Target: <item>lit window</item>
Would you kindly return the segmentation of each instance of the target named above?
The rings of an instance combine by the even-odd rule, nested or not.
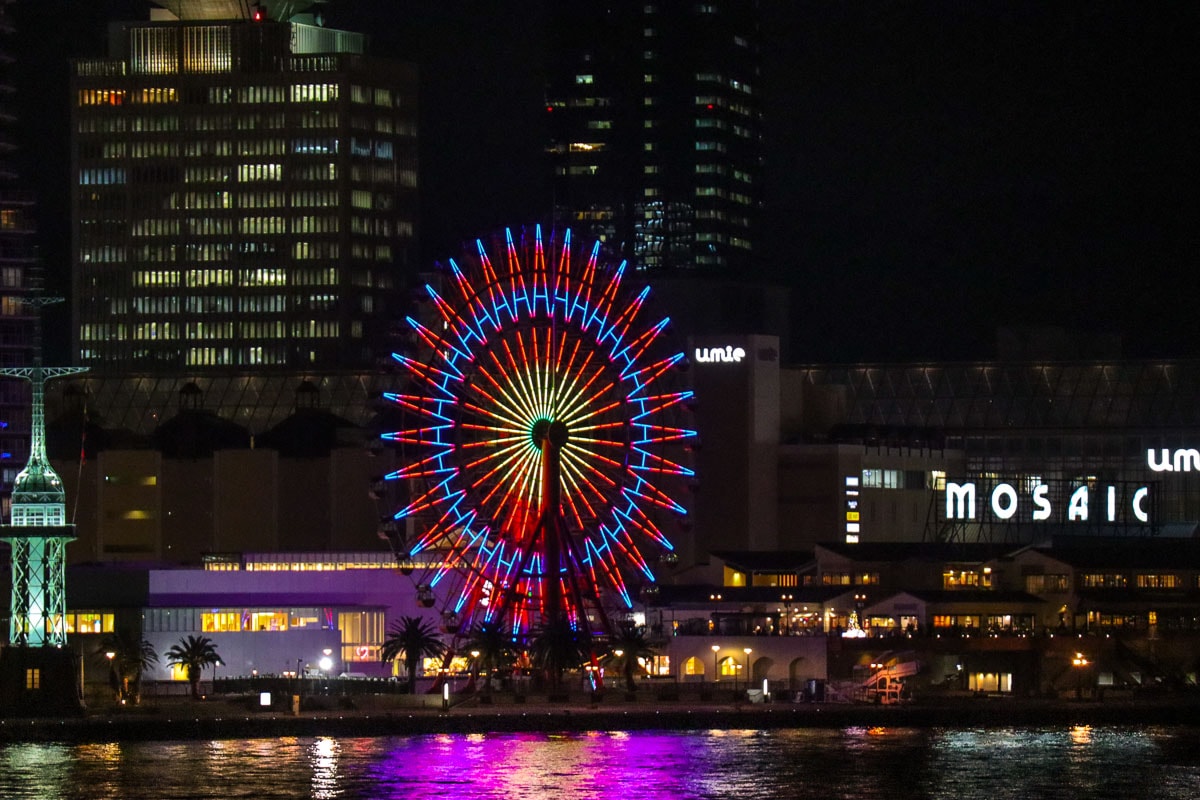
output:
[[[234,611],[215,611],[202,613],[202,632],[234,632],[242,630],[241,619],[241,613]]]

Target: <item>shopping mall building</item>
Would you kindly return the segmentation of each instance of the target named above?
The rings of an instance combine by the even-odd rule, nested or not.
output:
[[[644,593],[635,610],[672,645],[653,671],[685,681],[724,673],[794,683],[847,669],[845,652],[944,635],[960,643],[942,662],[971,670],[963,631],[1005,641],[978,658],[987,686],[1029,691],[1049,680],[1016,643],[1058,631],[1182,637],[1200,622],[1200,560],[1192,541],[1200,515],[1200,361],[1034,361],[873,365],[784,365],[772,336],[739,336],[689,341],[686,379],[697,391],[693,425],[699,432],[689,525],[677,529],[679,562],[661,567],[661,589]],[[47,397],[51,455],[66,484],[80,535],[68,554],[91,578],[68,580],[69,605],[90,616],[72,621],[76,634],[117,625],[123,614],[163,648],[189,631],[215,635],[233,673],[276,672],[329,648],[341,656],[336,670],[372,674],[386,626],[404,614],[434,614],[417,599],[420,569],[403,575],[378,527],[392,500],[372,479],[390,470],[396,455],[371,442],[389,424],[375,399],[392,378],[375,374],[315,374],[291,378],[254,376],[131,379],[82,377],[53,386]],[[837,653],[789,657],[787,641],[817,635],[837,644]],[[96,578],[133,562],[146,565],[141,583]],[[250,553],[291,553],[267,570]],[[104,592],[135,585],[144,590],[105,601]],[[1175,673],[1193,675],[1196,661],[1180,655]],[[712,660],[726,646],[737,659]]]

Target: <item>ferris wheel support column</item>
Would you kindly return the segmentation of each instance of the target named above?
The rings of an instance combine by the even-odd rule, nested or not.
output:
[[[559,420],[546,426],[541,441],[541,504],[539,510],[539,524],[543,538],[544,570],[547,577],[543,614],[545,622],[556,621],[562,613],[561,571],[562,567],[561,492],[561,478],[560,451],[567,441],[568,433],[566,426]]]

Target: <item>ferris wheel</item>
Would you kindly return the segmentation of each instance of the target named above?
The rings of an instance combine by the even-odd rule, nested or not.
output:
[[[639,590],[654,584],[656,565],[673,557],[668,520],[688,514],[676,497],[694,472],[683,464],[686,444],[696,433],[685,426],[691,391],[676,386],[684,354],[661,354],[669,318],[646,324],[641,319],[650,288],[629,294],[622,285],[626,264],[611,268],[601,263],[599,242],[588,251],[573,247],[569,230],[545,242],[540,227],[515,241],[511,229],[490,249],[481,241],[459,262],[449,260],[438,285],[425,285],[427,315],[406,320],[416,350],[392,355],[408,377],[406,390],[384,396],[403,409],[404,429],[381,436],[401,447],[401,468],[383,477],[405,483],[407,500],[391,517],[398,524],[412,518],[414,534],[401,548],[408,559],[428,564],[419,588],[427,605],[440,604],[447,631],[488,621],[518,637],[552,620],[566,620],[576,629],[600,634],[611,628],[607,608],[631,608]]]

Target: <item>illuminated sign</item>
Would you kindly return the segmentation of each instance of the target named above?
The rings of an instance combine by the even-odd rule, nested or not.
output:
[[[696,361],[700,363],[712,363],[716,362],[739,363],[746,357],[746,351],[742,347],[726,346],[723,347],[696,348],[694,352]]]
[[[845,541],[849,544],[858,543],[861,530],[861,517],[859,492],[860,480],[859,476],[846,476],[845,481],[844,495],[845,511]]]
[[[1164,447],[1161,451],[1161,460],[1156,462],[1154,449],[1147,449],[1147,463],[1150,469],[1155,472],[1179,472],[1200,471],[1200,451],[1191,448],[1175,450],[1173,454]]]
[[[1025,481],[1020,492],[1013,482],[998,481],[994,483],[969,481],[957,482],[947,480],[945,486],[944,519],[950,521],[979,521],[986,518],[1000,522],[1050,521],[1057,511],[1058,517],[1063,522],[1150,523],[1150,489],[1145,486],[1104,485],[1098,486]]]

